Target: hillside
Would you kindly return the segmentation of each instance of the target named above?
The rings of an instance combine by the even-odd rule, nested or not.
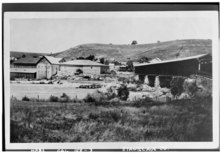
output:
[[[10,53],[10,57],[20,58],[21,57],[24,55],[26,56],[24,57],[29,57],[40,56],[47,55],[43,53],[38,53],[24,52],[11,51]]]
[[[212,41],[208,39],[189,39],[187,40],[179,40],[171,41],[156,43],[149,44],[127,45],[123,45],[101,44],[86,44],[77,46],[58,53],[54,54],[55,57],[78,57],[82,56],[84,57],[90,55],[94,55],[97,57],[114,58],[120,61],[125,61],[129,59],[127,58],[133,59],[137,59],[144,56],[149,58],[153,58],[157,57],[163,60],[176,58],[176,55],[180,49],[181,51],[179,55],[179,58],[184,57],[207,53],[211,53],[212,47]]]

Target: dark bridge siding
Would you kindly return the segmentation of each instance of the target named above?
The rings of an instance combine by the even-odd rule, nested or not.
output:
[[[172,75],[185,76],[189,76],[198,72],[199,63],[197,59],[189,59],[191,60],[178,61],[166,63],[157,64],[147,65],[139,66],[135,67],[135,73],[139,75],[151,75],[149,74],[158,75]]]

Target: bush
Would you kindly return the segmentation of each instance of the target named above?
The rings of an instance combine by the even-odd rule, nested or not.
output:
[[[84,100],[86,102],[91,103],[89,102],[98,103],[103,103],[107,98],[107,97],[104,93],[100,92],[96,91],[98,92],[96,92],[92,94],[88,94]]]
[[[172,79],[170,84],[171,90],[171,94],[174,96],[179,96],[183,91],[183,83],[185,79],[183,78],[185,77],[176,77]]]
[[[97,100],[90,94],[88,94],[84,99],[85,102],[90,102],[88,103],[92,102],[95,102]]]
[[[76,72],[78,74],[82,74],[83,72],[83,70],[79,69],[77,69]]]
[[[129,91],[126,85],[124,85],[124,84],[120,86],[118,90],[118,97],[122,100],[127,100],[127,99],[129,95]]]
[[[155,105],[157,104],[153,101],[154,100],[149,97],[145,97],[142,99],[138,99],[133,101],[131,104],[132,107],[142,107],[150,105]],[[158,101],[157,103],[159,104]]]
[[[70,98],[67,94],[63,93],[60,98],[60,101],[63,102],[69,102],[70,100]]]
[[[112,122],[110,121],[118,122],[119,121],[121,117],[121,113],[119,111],[115,110],[111,111],[110,110],[106,111],[101,111],[99,115],[101,119],[105,122]]]
[[[115,93],[113,88],[111,87],[107,89],[107,91],[106,95],[108,100],[110,100],[116,97],[117,96],[116,93]]]
[[[192,79],[186,79],[184,82],[183,86],[184,90],[192,96],[194,96],[194,95],[198,89],[196,82],[196,80]]]
[[[159,77],[160,83],[160,87],[162,88],[167,87],[165,88],[170,88],[170,84],[172,79],[172,77],[168,76],[161,76]]]
[[[58,102],[59,100],[59,98],[55,96],[53,96],[51,95],[49,99],[50,102]]]
[[[22,99],[22,101],[30,101],[30,99],[26,96],[25,95]]]
[[[91,119],[95,120],[99,117],[99,113],[95,112],[91,112],[88,117]]]

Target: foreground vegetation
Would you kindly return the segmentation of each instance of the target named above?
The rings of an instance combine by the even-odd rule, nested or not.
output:
[[[130,142],[139,141],[212,141],[212,100],[209,96],[209,98],[186,100],[177,100],[165,103],[155,102],[148,98],[131,102],[116,99],[108,103],[102,102],[76,101],[66,103],[62,102],[42,102],[24,101],[25,99],[21,101],[14,99],[11,100],[11,142],[103,142],[130,141]],[[51,97],[52,100],[55,97]]]

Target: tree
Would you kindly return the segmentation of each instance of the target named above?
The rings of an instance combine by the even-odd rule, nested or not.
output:
[[[27,56],[24,54],[23,53],[22,58],[25,58]]]
[[[79,57],[76,59],[80,60],[84,60],[86,58],[82,57]]]
[[[121,65],[121,63],[117,61],[114,61],[114,64],[117,65]]]
[[[133,71],[134,70],[133,61],[129,60],[127,63],[127,70],[129,71]]]
[[[105,63],[105,58],[100,58],[100,63],[103,64]]]
[[[80,69],[78,69],[77,68],[76,73],[81,74],[84,72]]]
[[[104,64],[107,65],[109,65],[109,60],[105,60]]]
[[[142,57],[137,61],[140,63],[146,63],[147,62],[148,64],[150,59],[147,57]]]
[[[136,40],[133,40],[131,44],[132,45],[137,45],[138,44]]]
[[[127,99],[129,95],[129,91],[126,85],[122,84],[118,89],[118,97],[122,100],[127,100]]]
[[[86,57],[86,59],[93,61],[95,58],[95,56],[93,55],[88,55],[90,56]]]
[[[174,97],[178,96],[183,92],[184,88],[183,89],[184,78],[182,77],[176,77],[172,79],[170,85],[171,89],[171,93]]]

